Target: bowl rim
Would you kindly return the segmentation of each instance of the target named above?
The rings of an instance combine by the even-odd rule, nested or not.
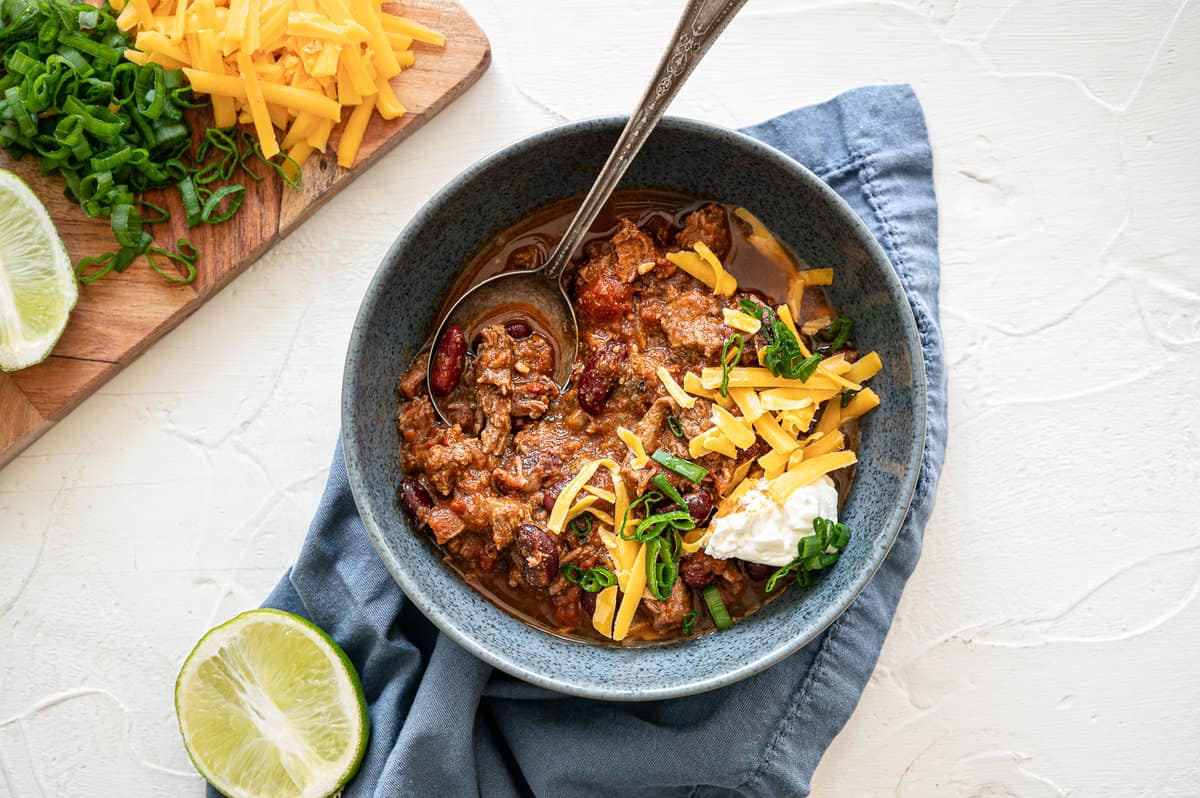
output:
[[[358,454],[362,445],[353,422],[357,408],[354,383],[368,338],[365,321],[374,312],[385,280],[409,240],[438,210],[447,197],[497,161],[583,128],[610,126],[619,131],[629,118],[624,115],[607,115],[556,124],[506,144],[471,164],[430,197],[406,224],[387,251],[368,284],[351,333],[343,372],[341,406],[341,438],[348,479],[355,504],[374,548],[394,581],[425,617],[461,647],[488,664],[522,680],[567,695],[600,700],[625,701],[658,700],[688,696],[727,686],[767,669],[812,642],[848,610],[874,578],[888,556],[902,528],[918,484],[927,435],[927,380],[921,336],[908,294],[900,280],[894,264],[867,225],[840,195],[808,168],[781,151],[741,131],[702,121],[678,116],[665,116],[658,125],[688,134],[728,136],[798,180],[812,185],[863,241],[872,259],[891,267],[882,271],[889,295],[905,298],[899,313],[913,372],[914,437],[898,492],[899,498],[890,511],[874,565],[855,579],[839,601],[830,603],[818,616],[809,634],[799,634],[767,647],[758,657],[715,675],[692,680],[685,676],[671,686],[628,690],[596,683],[583,683],[524,668],[507,658],[504,651],[483,645],[441,611],[437,601],[412,580],[387,543],[378,512],[395,512],[395,507],[376,508],[369,499],[366,474]],[[547,634],[531,626],[533,632]]]

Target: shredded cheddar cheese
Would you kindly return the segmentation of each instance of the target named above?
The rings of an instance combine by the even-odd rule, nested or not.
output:
[[[595,609],[593,615],[593,628],[598,632],[606,637],[612,638],[617,595],[619,591],[618,586],[614,585],[603,590],[597,594]]]
[[[734,209],[734,214],[748,224],[751,228],[751,234],[747,237],[747,241],[765,256],[783,266],[790,272],[794,267],[792,259],[775,237],[758,218],[742,207]]]
[[[686,409],[693,407],[695,403],[695,399],[686,392],[672,376],[668,370],[663,366],[659,366],[656,370],[656,374],[659,378],[667,392],[679,406]]]
[[[689,371],[684,378],[684,389],[691,394],[698,397],[705,398],[727,409],[734,407],[734,401],[728,396],[722,396],[715,388],[711,389],[703,387],[700,377]]]
[[[405,114],[390,81],[414,63],[413,42],[442,48],[446,37],[371,0],[131,0],[121,5],[117,26],[135,34],[135,47],[126,51],[125,58],[138,64],[157,63],[168,69],[182,69],[193,90],[212,97],[214,125],[224,128],[240,122],[252,124],[265,158],[285,151],[297,171],[313,151],[326,151],[333,137],[337,139],[338,165],[348,168],[354,164],[373,113],[390,120]],[[339,138],[333,132],[344,121]]]
[[[689,441],[689,453],[691,457],[697,458],[711,452],[721,454],[730,458],[737,458],[737,448],[720,427],[712,427]]]
[[[768,491],[781,503],[796,490],[810,484],[829,472],[852,465],[858,460],[854,451],[840,451],[811,458],[806,458],[797,466],[770,480]]]
[[[803,456],[806,458],[811,458],[832,452],[843,448],[845,440],[843,432],[837,431],[827,435],[823,435],[820,439],[805,445],[803,449]]]
[[[701,241],[697,241],[694,245],[694,249],[712,270],[714,277],[714,294],[731,297],[737,288],[736,280],[724,268],[717,256]]]
[[[806,285],[811,286],[823,286],[832,285],[833,281],[833,269],[829,268],[815,269],[801,271],[799,274],[803,279]]]
[[[856,383],[861,383],[879,373],[882,369],[882,362],[879,356],[876,352],[871,352],[866,355],[859,358],[844,375],[849,380]]]
[[[847,406],[841,410],[841,422],[858,417],[880,405],[880,398],[871,388],[865,388],[854,397]]]
[[[789,453],[800,445],[795,437],[788,435],[782,428],[774,416],[768,413],[760,417],[754,424],[754,428],[772,449],[782,453]]]
[[[760,320],[740,310],[725,308],[722,311],[724,324],[730,328],[751,334],[757,333],[761,329],[762,324]]]
[[[758,392],[750,388],[743,388],[735,387],[729,389],[729,396],[741,411],[744,421],[748,424],[752,424],[768,409],[763,403]]]
[[[605,501],[615,504],[616,500],[616,494],[612,491],[594,485],[588,484],[583,487],[584,491]]]
[[[628,447],[634,458],[632,463],[635,468],[644,468],[649,461],[649,457],[646,452],[642,440],[633,432],[624,427],[618,426],[616,430],[617,437]]]
[[[753,445],[756,439],[755,431],[740,417],[736,417],[720,406],[714,405],[712,409],[712,420],[716,427],[720,429],[732,444],[740,449],[746,449]]]
[[[737,289],[736,279],[726,271],[719,260],[703,242],[697,242],[693,251],[670,252],[665,255],[669,261],[710,288],[714,294],[722,296],[731,296]]]

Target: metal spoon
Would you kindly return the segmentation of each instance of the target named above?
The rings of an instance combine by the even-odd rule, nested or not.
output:
[[[526,319],[550,339],[555,353],[554,381],[561,390],[566,390],[578,349],[578,323],[560,278],[604,204],[692,71],[746,0],[689,0],[671,43],[662,58],[656,72],[589,193],[547,262],[537,269],[503,273],[482,282],[465,293],[446,314],[434,338],[436,353],[448,326],[459,326],[465,330],[481,326],[480,321],[502,321],[515,318]],[[440,403],[447,397],[433,393],[431,378],[436,358],[431,355],[427,372],[427,388],[440,417],[449,420]]]

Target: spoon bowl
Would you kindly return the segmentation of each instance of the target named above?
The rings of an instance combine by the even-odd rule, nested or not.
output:
[[[473,341],[483,328],[495,323],[525,322],[550,343],[554,358],[553,380],[561,392],[567,389],[578,346],[578,327],[574,310],[559,280],[548,278],[544,268],[507,272],[492,277],[474,286],[455,302],[443,319],[433,340],[440,343],[449,326],[461,326],[468,342]],[[447,415],[440,405],[446,398],[435,393],[430,382],[431,371],[426,371],[427,386],[437,412],[445,419]]]

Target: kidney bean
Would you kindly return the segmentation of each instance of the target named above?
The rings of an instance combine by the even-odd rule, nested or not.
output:
[[[578,402],[581,408],[592,416],[597,416],[604,411],[611,394],[615,386],[613,380],[600,374],[597,369],[589,365],[585,367],[578,380],[577,387]]]
[[[596,594],[580,590],[580,602],[582,609],[590,619],[594,614],[596,606]]]
[[[562,490],[569,481],[569,478],[564,478],[543,490],[543,506],[548,513],[552,511],[555,503]]]
[[[556,541],[544,530],[535,524],[525,523],[518,526],[515,531],[514,545],[516,561],[527,583],[536,588],[546,589],[557,575],[559,568],[559,559]]]
[[[508,334],[514,339],[518,340],[528,338],[533,332],[531,325],[523,320],[512,320],[506,323],[505,328]]]
[[[434,394],[442,396],[450,394],[458,383],[465,365],[466,343],[464,331],[461,327],[455,325],[447,328],[436,350],[430,376],[430,387]]]
[[[697,492],[686,494],[683,498],[690,515],[697,526],[701,526],[707,522],[713,511],[713,497],[710,491],[704,489]]]
[[[416,477],[407,476],[400,482],[399,491],[401,500],[410,513],[416,516],[420,510],[426,510],[433,507],[434,503],[428,492]]]
[[[581,408],[591,415],[596,416],[603,412],[620,376],[625,369],[629,349],[622,343],[609,341],[599,348],[590,356],[583,369],[577,382],[577,398]]]
[[[777,570],[776,566],[759,563],[750,562],[742,560],[742,565],[743,569],[747,576],[753,580],[758,581],[766,580]]]

